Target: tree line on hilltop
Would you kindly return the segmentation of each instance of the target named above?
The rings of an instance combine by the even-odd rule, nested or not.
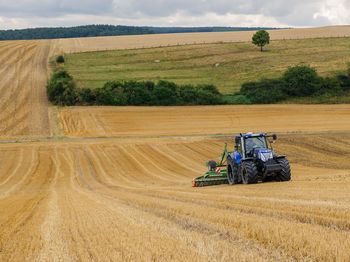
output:
[[[278,28],[264,28],[242,27],[162,27],[134,26],[112,25],[84,25],[86,26],[66,27],[58,27],[50,28],[46,27],[40,28],[18,29],[12,30],[0,30],[0,40],[20,40],[43,39],[71,38],[86,37],[108,36],[131,35],[156,34],[177,33],[209,32],[241,31],[253,31],[261,29],[267,29],[272,30]]]

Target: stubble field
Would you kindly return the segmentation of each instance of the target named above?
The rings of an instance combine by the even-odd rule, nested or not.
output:
[[[45,62],[49,53],[55,53],[58,45],[48,41],[19,42],[0,42],[0,57],[8,66],[0,72],[2,77],[33,78],[33,85],[9,82],[0,87],[7,92],[19,92],[8,103],[1,112],[0,116],[7,120],[0,133],[0,261],[126,261],[175,261],[213,261],[217,260],[238,261],[350,261],[350,163],[350,136],[349,107],[344,105],[301,106],[297,105],[240,107],[128,108],[69,108],[57,109],[48,105],[46,101],[35,103],[46,96],[27,96],[31,91],[43,95],[47,69]],[[241,131],[275,131],[281,134],[276,147],[277,151],[288,156],[292,164],[293,180],[287,183],[272,183],[230,186],[226,185],[192,189],[190,180],[205,171],[204,161],[218,157],[225,142],[232,141],[228,135]],[[15,120],[6,108],[24,116]],[[47,49],[47,55],[38,60],[37,53]],[[11,54],[6,59],[6,51],[18,55],[15,60]],[[26,64],[24,54],[32,56]],[[42,65],[43,70],[34,70],[35,66]]]

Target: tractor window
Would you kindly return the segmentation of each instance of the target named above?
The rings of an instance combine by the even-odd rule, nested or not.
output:
[[[265,137],[250,137],[245,139],[245,145],[246,153],[248,154],[252,152],[254,148],[268,148]]]
[[[239,141],[236,145],[236,149],[241,155],[242,153],[242,147],[241,140],[239,140]]]

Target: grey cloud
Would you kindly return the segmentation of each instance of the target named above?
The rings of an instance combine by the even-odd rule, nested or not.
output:
[[[47,16],[69,14],[101,14],[105,12],[109,12],[112,8],[113,0],[86,0],[82,1],[70,0],[42,0],[38,1],[32,0],[18,0],[16,1],[0,0],[0,15],[8,17],[41,16]]]
[[[228,15],[237,16],[263,16],[272,21],[276,21],[276,25],[304,26],[325,25],[332,22],[325,16],[320,15],[314,18],[314,15],[319,12],[321,7],[330,4],[338,4],[340,1],[344,7],[350,10],[350,0],[296,0],[292,1],[282,0],[272,0],[268,1],[260,0],[86,0],[82,1],[72,0],[19,0],[15,1],[4,0],[0,0],[0,18],[5,17],[11,19],[25,19],[29,22],[35,18],[46,17],[57,21],[66,16],[79,16],[80,18],[86,16],[86,23],[95,23],[108,17],[130,22],[130,20],[140,21],[144,20],[157,22],[155,21],[163,21],[168,17],[183,17],[187,19],[191,17],[199,18],[202,17],[205,24],[205,16],[209,13],[224,17]],[[97,22],[89,20],[89,16],[95,16],[100,17]],[[226,25],[224,19],[222,25]],[[176,21],[178,25],[182,21]]]

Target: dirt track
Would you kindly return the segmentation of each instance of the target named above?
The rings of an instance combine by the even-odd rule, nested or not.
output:
[[[350,138],[349,105],[313,106],[287,105],[282,106],[151,108],[68,108],[57,110],[51,107],[50,121],[44,90],[49,42],[34,42],[0,42],[0,61],[7,66],[0,68],[1,81],[0,147],[0,261],[148,261],[152,260],[209,261],[291,261],[295,260],[324,261],[350,261],[350,236]],[[241,131],[261,131],[284,133],[276,145],[277,152],[287,154],[292,163],[293,181],[286,183],[269,183],[253,185],[221,186],[195,189],[191,188],[191,179],[205,171],[204,161],[218,157],[225,142],[231,142],[228,137],[212,136],[218,133],[230,134]],[[25,78],[31,78],[30,85],[22,85]],[[37,142],[25,142],[23,137]],[[57,50],[58,46],[51,45],[51,50]],[[234,116],[239,111],[242,117]]]

